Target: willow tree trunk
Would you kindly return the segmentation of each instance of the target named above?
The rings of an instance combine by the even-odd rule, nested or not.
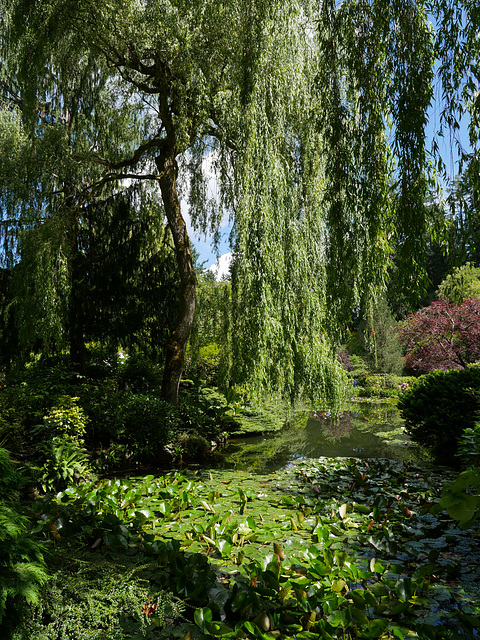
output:
[[[183,373],[186,347],[189,339],[194,318],[195,306],[196,278],[187,230],[185,221],[182,216],[176,185],[178,170],[174,148],[167,146],[156,159],[156,164],[161,176],[159,180],[165,212],[173,238],[180,279],[179,302],[179,309],[174,328],[167,344],[166,351],[166,359],[162,383],[162,398],[172,404],[177,404],[180,379]]]

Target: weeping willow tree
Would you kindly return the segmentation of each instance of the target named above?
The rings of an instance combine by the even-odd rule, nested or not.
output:
[[[239,167],[241,188],[236,213],[236,267],[234,278],[235,322],[233,334],[241,376],[251,375],[255,386],[284,392],[291,398],[303,394],[315,399],[319,393],[332,399],[341,376],[332,347],[353,308],[372,299],[384,285],[392,240],[400,247],[401,271],[407,283],[416,276],[426,221],[427,158],[425,150],[426,112],[432,97],[433,37],[422,3],[360,1],[322,2],[299,11],[290,4],[272,27],[257,68],[255,82],[246,111],[245,153]]]
[[[258,390],[280,392],[292,399],[300,395],[334,397],[343,377],[333,349],[352,307],[373,297],[384,284],[393,239],[397,248],[404,285],[416,285],[425,235],[428,159],[425,149],[425,126],[432,93],[435,40],[421,0],[354,0],[311,2],[307,0],[153,0],[147,3],[134,0],[35,0],[2,0],[3,28],[3,84],[7,101],[21,111],[29,143],[39,145],[38,126],[42,122],[42,148],[55,131],[59,165],[71,168],[76,179],[68,181],[70,203],[101,194],[104,189],[118,188],[126,179],[148,181],[157,186],[173,240],[181,284],[177,320],[168,344],[163,385],[163,397],[176,403],[185,352],[195,312],[195,275],[181,205],[182,188],[195,224],[202,230],[215,230],[225,210],[232,216],[235,259],[232,288],[232,376]],[[219,202],[207,198],[205,159],[209,157],[219,183]],[[49,194],[49,207],[59,204],[49,171],[34,184]],[[12,191],[18,203],[18,185]]]
[[[242,81],[248,55],[244,50],[245,30],[250,23],[256,4],[231,2],[222,5],[212,2],[161,2],[143,3],[122,0],[72,3],[66,1],[12,2],[5,0],[2,4],[3,84],[6,103],[20,114],[28,143],[51,152],[63,173],[58,179],[57,164],[50,162],[36,182],[47,207],[33,206],[37,218],[47,209],[49,217],[59,208],[70,211],[121,186],[127,180],[151,181],[158,190],[174,245],[180,283],[177,319],[168,343],[162,390],[167,401],[176,402],[186,346],[194,315],[196,282],[188,236],[180,205],[181,167],[190,173],[189,187],[193,213],[200,225],[210,224],[216,213],[199,201],[203,191],[202,158],[214,152],[215,140],[226,152],[218,156],[225,158],[236,149],[233,139],[241,128],[239,113],[243,90]],[[10,200],[5,199],[5,211],[20,206],[23,217],[28,206],[26,197],[11,180]],[[219,173],[226,175],[225,166]]]

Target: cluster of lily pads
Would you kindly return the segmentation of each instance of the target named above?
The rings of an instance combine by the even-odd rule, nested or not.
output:
[[[188,605],[180,619],[156,621],[154,611],[144,610],[158,638],[256,638],[260,640],[384,638],[411,639],[475,638],[480,627],[480,594],[477,576],[480,546],[470,531],[461,529],[438,505],[447,472],[409,466],[392,460],[326,459],[304,460],[286,470],[267,475],[222,470],[102,481],[73,487],[37,502],[35,534],[51,540],[51,545],[85,548],[96,554],[130,553],[149,566],[143,573],[158,592],[168,590]]]

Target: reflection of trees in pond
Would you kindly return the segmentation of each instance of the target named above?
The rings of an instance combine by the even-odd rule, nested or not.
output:
[[[338,440],[350,436],[352,428],[352,414],[348,413],[343,413],[339,415],[329,415],[329,412],[314,412],[312,418],[316,421],[320,422],[323,434],[327,436],[329,440]]]
[[[304,426],[295,428],[290,425],[274,434],[268,434],[261,436],[247,437],[232,441],[223,453],[226,454],[227,467],[233,465],[240,469],[261,470],[266,467],[280,467],[285,465],[291,457],[300,452],[304,452],[308,447],[308,434]]]
[[[378,423],[391,424],[401,423],[402,421],[400,417],[399,412],[395,405],[387,403],[368,403],[358,403],[358,407],[353,411],[354,415],[366,421]]]
[[[401,460],[405,462],[418,462],[422,457],[418,447],[413,447],[411,441],[401,428],[403,423],[395,406],[385,404],[374,406],[372,402],[354,406],[352,410],[336,416],[329,415],[328,412],[317,412],[310,415],[305,426],[305,417],[287,425],[277,433],[235,440],[224,453],[226,464],[241,469],[260,471],[280,468],[292,461],[304,458],[341,457],[387,458]]]

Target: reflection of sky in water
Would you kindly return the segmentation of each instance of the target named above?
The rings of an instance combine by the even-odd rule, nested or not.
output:
[[[335,417],[326,412],[314,412],[304,427],[286,426],[276,434],[235,439],[223,453],[225,463],[241,469],[270,470],[285,467],[291,462],[304,458],[335,457],[385,458],[416,462],[422,458],[417,446],[411,442],[402,429],[402,421],[396,408],[389,405],[377,405],[362,403],[357,410]]]

